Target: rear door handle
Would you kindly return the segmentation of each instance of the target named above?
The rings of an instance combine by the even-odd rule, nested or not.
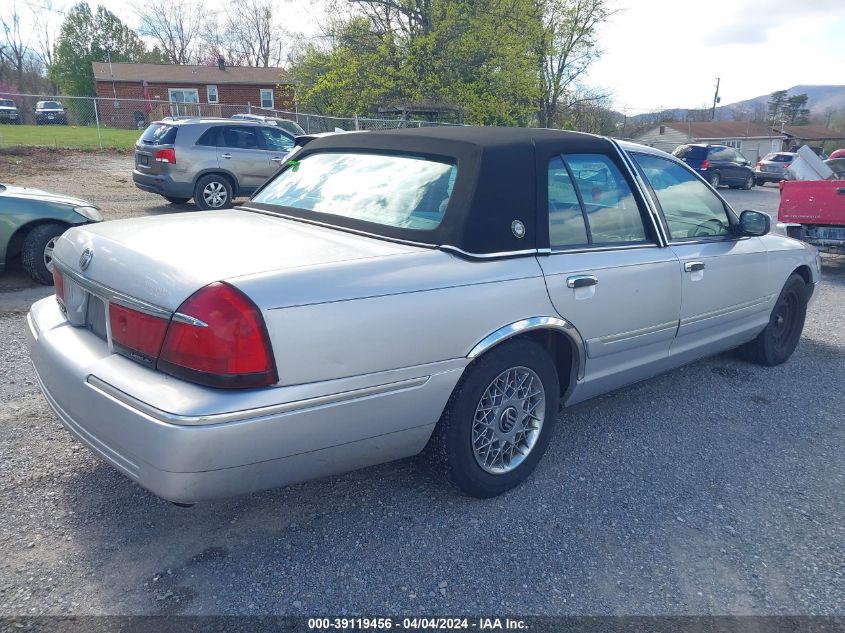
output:
[[[284,159],[284,157],[272,157],[271,160],[273,162],[281,163]]]
[[[227,159],[231,159],[232,157],[233,156],[229,153],[225,153],[221,155],[222,158]]]
[[[567,286],[574,289],[583,287],[594,286],[598,283],[598,279],[594,276],[590,275],[575,275],[567,278]]]
[[[705,263],[698,261],[684,262],[684,270],[687,272],[693,272],[700,271],[705,269]]]

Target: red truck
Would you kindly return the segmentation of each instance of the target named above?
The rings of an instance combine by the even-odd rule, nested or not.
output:
[[[841,179],[829,180],[797,180],[781,182],[781,197],[778,215],[779,221],[787,225],[787,234],[816,246],[819,250],[832,253],[845,253],[845,181],[840,174],[836,176]]]

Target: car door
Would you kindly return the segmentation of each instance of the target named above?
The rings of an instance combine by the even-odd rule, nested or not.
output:
[[[723,201],[692,172],[674,160],[644,153],[632,153],[658,204],[669,236],[671,250],[677,255],[681,269],[682,295],[679,329],[670,353],[686,360],[732,347],[747,340],[767,323],[773,297],[767,294],[768,257],[762,241],[755,237],[738,236],[735,232],[736,220]]]
[[[547,208],[551,255],[538,258],[544,274],[549,294],[556,311],[578,330],[586,346],[586,361],[583,379],[572,393],[569,404],[663,371],[677,329],[681,298],[679,264],[674,252],[659,245],[656,233],[641,200],[634,195],[632,181],[610,156],[595,154],[568,154],[553,158],[548,165],[546,185],[540,187],[540,205]]]
[[[238,181],[239,194],[248,195],[265,182],[271,172],[268,155],[264,145],[259,126],[251,125],[229,125],[222,128],[218,146],[218,163],[220,167],[234,174]]]
[[[284,161],[286,156],[294,149],[294,141],[293,137],[277,127],[262,127],[261,132],[264,144],[267,154],[268,168],[267,177],[273,175]]]

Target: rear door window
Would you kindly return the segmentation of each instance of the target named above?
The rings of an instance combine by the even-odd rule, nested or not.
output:
[[[227,126],[222,129],[222,141],[219,146],[236,149],[264,149],[260,136],[258,127],[239,126]]]
[[[560,157],[555,157],[548,165],[548,205],[550,246],[555,247],[566,247],[589,244],[585,216],[573,182],[563,161]]]
[[[211,127],[203,133],[197,141],[196,144],[200,146],[215,147],[219,145],[221,127]]]
[[[570,154],[563,157],[571,173],[586,214],[588,230],[591,244],[635,243],[647,241],[647,237],[639,207],[627,182],[620,171],[607,155],[595,154]]]

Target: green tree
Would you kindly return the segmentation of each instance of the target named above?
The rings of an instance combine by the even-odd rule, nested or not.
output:
[[[292,65],[300,103],[303,107],[344,115],[374,113],[379,106],[421,104],[456,107],[463,111],[467,122],[483,124],[525,124],[532,118],[539,93],[539,84],[533,46],[537,27],[529,0],[381,0],[376,2],[356,0],[360,14],[342,23],[326,50],[311,45]]]
[[[767,106],[767,118],[769,125],[774,126],[781,120],[783,108],[787,99],[787,90],[780,90],[771,93]]]
[[[785,103],[782,107],[782,114],[787,124],[792,125],[802,125],[808,123],[810,111],[807,107],[808,98],[808,94],[801,94],[788,97]]]
[[[97,7],[96,13],[92,13],[91,7],[86,2],[80,2],[71,8],[62,24],[56,45],[53,65],[49,68],[49,77],[58,87],[61,93],[76,96],[95,96],[95,90],[92,66],[92,61],[133,62],[144,61],[146,50],[143,41],[116,16],[102,6]]]

